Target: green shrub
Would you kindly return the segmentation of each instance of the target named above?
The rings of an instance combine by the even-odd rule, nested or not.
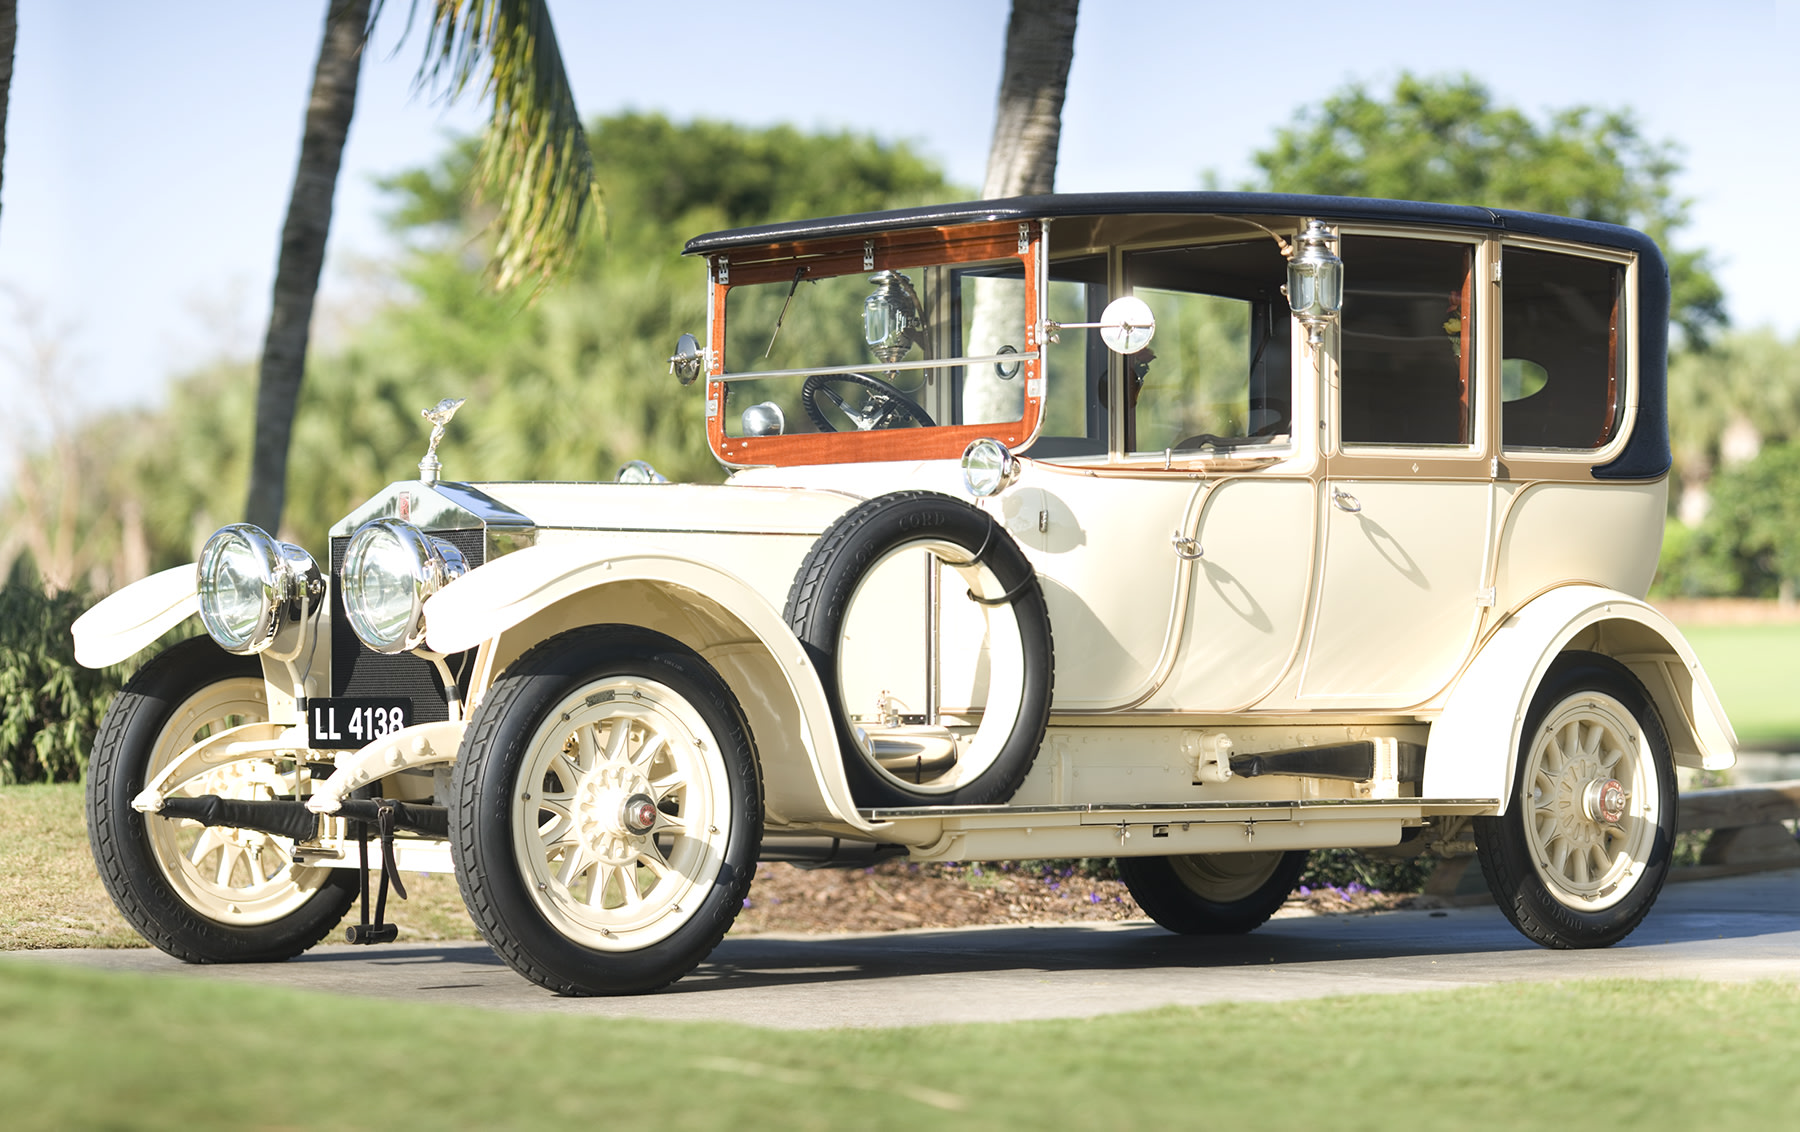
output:
[[[101,716],[124,680],[123,667],[95,671],[75,663],[70,626],[94,599],[78,591],[45,595],[40,589],[17,577],[0,587],[0,783],[80,781]]]
[[[1348,888],[1355,884],[1374,891],[1392,894],[1415,893],[1421,891],[1438,863],[1438,858],[1428,853],[1405,859],[1373,856],[1349,849],[1326,849],[1312,851],[1299,885],[1312,888]]]

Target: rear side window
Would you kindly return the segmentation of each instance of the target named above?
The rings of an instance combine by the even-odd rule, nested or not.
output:
[[[1625,269],[1617,264],[1552,252],[1510,248],[1503,255],[1502,445],[1512,448],[1591,450],[1605,445],[1617,432],[1624,385],[1626,351],[1622,347]]]
[[[1350,235],[1344,237],[1345,292],[1341,321],[1341,439],[1345,445],[1467,445],[1471,438],[1471,381],[1474,334],[1471,279],[1474,253],[1472,245],[1437,241]]]

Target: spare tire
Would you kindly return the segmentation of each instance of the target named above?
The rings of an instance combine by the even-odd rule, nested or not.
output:
[[[853,799],[863,808],[1000,803],[1009,799],[1026,777],[1044,737],[1053,693],[1053,644],[1047,608],[1036,572],[1016,543],[994,517],[962,500],[937,492],[909,491],[877,496],[848,511],[821,535],[803,560],[790,589],[783,615],[815,664],[831,704],[846,775]],[[964,577],[970,598],[1016,628],[1018,670],[991,681],[1008,699],[1015,684],[1017,704],[989,702],[963,757],[936,778],[918,782],[903,779],[882,766],[858,735],[840,688],[840,653],[845,624],[859,586],[881,563],[899,551],[927,548]],[[955,600],[946,586],[944,601]]]

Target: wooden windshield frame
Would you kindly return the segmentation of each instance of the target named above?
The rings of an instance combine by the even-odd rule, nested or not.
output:
[[[729,466],[783,466],[958,458],[972,440],[989,436],[1016,450],[1029,443],[1039,427],[1045,394],[1041,356],[1025,358],[1023,416],[1011,422],[755,437],[728,437],[724,429],[727,383],[721,379],[724,372],[727,295],[733,286],[790,281],[801,264],[819,277],[1015,258],[1021,262],[1024,285],[1024,354],[1038,353],[1044,225],[1039,222],[1008,221],[912,229],[847,238],[825,238],[738,249],[708,257],[710,294],[706,424],[709,444],[719,460]]]

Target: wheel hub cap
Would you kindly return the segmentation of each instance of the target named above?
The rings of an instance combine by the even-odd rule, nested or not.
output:
[[[576,830],[589,852],[607,865],[625,865],[637,860],[643,839],[654,826],[657,810],[647,779],[628,765],[612,764],[602,766],[585,776],[575,792]]]
[[[1611,778],[1590,780],[1583,792],[1583,812],[1590,821],[1616,825],[1624,815],[1628,796],[1621,783]]]

